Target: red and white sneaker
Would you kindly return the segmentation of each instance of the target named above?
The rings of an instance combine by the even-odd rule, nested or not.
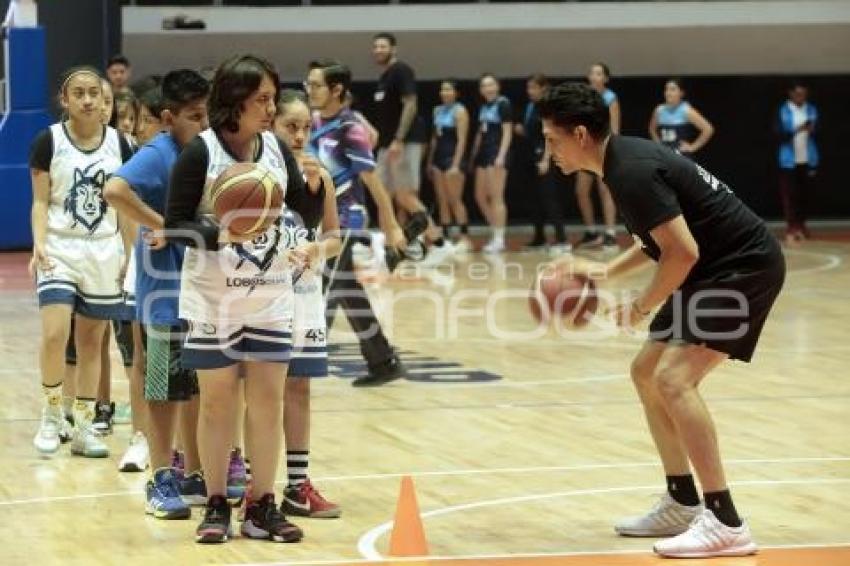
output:
[[[328,501],[312,486],[311,481],[307,480],[298,486],[287,487],[284,491],[284,499],[281,505],[281,511],[286,515],[313,518],[338,518],[342,515],[339,505]]]
[[[739,527],[729,527],[718,520],[711,510],[706,509],[695,518],[686,532],[672,538],[656,542],[654,546],[654,551],[661,556],[672,558],[706,558],[715,557],[745,556],[757,553],[757,546],[753,540],[748,526],[745,522]]]

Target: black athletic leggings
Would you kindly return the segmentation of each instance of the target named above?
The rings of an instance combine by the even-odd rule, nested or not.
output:
[[[564,190],[565,179],[555,171],[555,163],[550,163],[549,169],[545,175],[539,175],[535,164],[528,170],[533,186],[533,204],[532,217],[534,228],[534,240],[539,241],[545,241],[545,223],[549,222],[554,226],[555,239],[557,243],[566,243],[565,222],[565,216],[561,197],[557,192]]]
[[[330,330],[337,308],[342,307],[352,328],[358,337],[362,354],[370,369],[382,365],[392,358],[394,354],[393,350],[385,336],[373,311],[366,291],[357,279],[353,269],[352,246],[357,242],[369,245],[369,234],[360,231],[344,230],[342,234],[342,249],[339,255],[328,262],[323,277],[323,288],[327,298],[326,317],[328,330]]]
[[[123,364],[126,369],[133,366],[134,347],[131,322],[122,320],[111,320],[112,329],[115,335],[118,348],[121,354]],[[72,315],[71,324],[71,329],[68,341],[66,345],[66,365],[76,365],[77,361],[77,356],[75,344],[75,319]]]

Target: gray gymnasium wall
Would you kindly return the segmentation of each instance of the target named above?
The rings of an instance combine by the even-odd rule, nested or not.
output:
[[[58,90],[60,77],[64,70],[72,66],[84,64],[91,65],[102,69],[110,55],[120,51],[122,32],[120,6],[117,0],[38,0],[38,21],[46,30],[48,73],[51,95]]]
[[[177,66],[213,66],[235,52],[254,52],[275,62],[287,84],[302,80],[308,60],[319,57],[340,57],[352,66],[356,81],[355,94],[368,106],[377,72],[368,51],[373,32],[390,29],[398,34],[402,57],[413,64],[419,77],[423,115],[436,103],[437,79],[452,76],[461,79],[465,102],[474,109],[478,103],[474,79],[485,69],[504,78],[503,89],[518,111],[525,99],[523,78],[536,70],[559,78],[582,77],[591,61],[604,60],[614,69],[613,88],[622,98],[624,133],[645,136],[648,116],[659,101],[665,75],[685,75],[691,101],[715,123],[717,134],[698,160],[732,184],[744,200],[766,218],[779,217],[773,123],[790,75],[804,75],[823,117],[820,133],[824,162],[816,188],[810,196],[810,213],[821,218],[850,217],[850,193],[844,189],[843,165],[850,156],[850,9],[850,1],[806,1],[519,4],[448,6],[390,6],[343,8],[123,8],[124,50],[133,62],[136,75],[161,72]],[[512,223],[529,220],[528,175],[518,159],[508,179],[507,198]],[[206,21],[207,32],[161,30],[161,20],[180,12]],[[572,191],[562,193],[573,223],[577,217]],[[422,186],[425,200],[432,201],[427,180]],[[467,189],[471,214],[478,214]]]
[[[340,57],[351,65],[356,79],[370,79],[377,73],[369,57],[370,36],[377,30],[392,30],[399,38],[403,57],[415,65],[419,78],[474,77],[485,69],[504,77],[523,77],[533,70],[558,76],[582,74],[590,61],[606,60],[619,76],[678,74],[686,75],[779,74],[837,74],[850,72],[850,2],[842,0],[710,2],[625,2],[546,4],[526,3],[491,5],[318,7],[288,8],[123,8],[124,47],[138,74],[162,72],[164,66],[212,66],[235,52],[254,52],[275,61],[285,81],[299,79],[311,57]],[[207,31],[162,31],[161,20],[181,13],[206,21]]]

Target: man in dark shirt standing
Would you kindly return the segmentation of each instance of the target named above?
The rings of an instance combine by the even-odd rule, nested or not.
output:
[[[540,104],[544,133],[555,160],[565,174],[584,169],[603,177],[637,244],[605,265],[566,260],[576,273],[618,275],[651,258],[659,264],[649,284],[636,298],[616,306],[611,312],[619,326],[632,328],[660,306],[650,325],[649,339],[632,363],[631,372],[667,477],[667,492],[649,514],[620,521],[614,528],[619,534],[630,536],[674,537],[655,543],[654,551],[668,557],[702,557],[748,555],[757,551],[747,525],[739,518],[726,482],[713,422],[698,389],[702,380],[727,358],[750,361],[765,321],[785,279],[785,261],[780,247],[763,222],[734,195],[730,188],[696,163],[647,140],[610,134],[609,113],[601,96],[589,86],[571,82],[554,88]],[[695,469],[703,490],[703,507],[689,465]]]
[[[423,147],[427,137],[424,124],[417,114],[417,90],[414,71],[408,64],[398,60],[396,52],[397,41],[394,34],[383,32],[373,36],[372,51],[374,61],[382,70],[374,96],[375,113],[372,120],[379,133],[377,156],[377,167],[385,187],[393,195],[401,220],[413,213],[427,210],[419,198],[420,175]],[[440,230],[429,216],[429,226],[426,236],[434,244],[426,261],[436,264],[445,260],[451,252],[450,247],[443,238]]]

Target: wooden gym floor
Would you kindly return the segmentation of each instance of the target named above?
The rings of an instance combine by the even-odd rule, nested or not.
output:
[[[432,560],[392,560],[394,564],[491,565],[640,566],[664,562],[650,555],[651,540],[616,538],[611,525],[619,516],[646,510],[664,486],[641,410],[627,375],[629,360],[640,345],[640,336],[608,335],[602,330],[535,335],[522,292],[530,286],[534,266],[546,256],[511,252],[500,262],[472,254],[466,261],[428,274],[406,273],[370,288],[386,326],[411,369],[412,379],[374,390],[354,390],[347,381],[359,371],[356,347],[342,317],[331,335],[335,342],[348,342],[333,354],[333,377],[315,382],[311,472],[315,485],[344,508],[342,520],[301,520],[307,538],[295,546],[238,539],[224,546],[200,546],[191,541],[199,512],[189,521],[163,522],[144,515],[142,490],[147,474],[120,474],[116,468],[131,431],[120,425],[109,441],[114,455],[101,461],[70,457],[66,446],[52,459],[37,458],[31,443],[41,402],[37,361],[39,321],[24,254],[0,254],[0,431],[0,562],[4,564],[320,564],[372,563],[385,555],[401,476],[413,475]],[[788,252],[789,276],[753,364],[726,363],[705,385],[704,392],[715,417],[736,500],[764,551],[755,557],[711,561],[726,566],[834,566],[850,564],[850,401],[848,321],[850,314],[850,243],[820,240]],[[648,275],[641,273],[605,288],[613,292],[638,288]],[[113,389],[115,399],[126,400],[127,383],[116,366]]]

